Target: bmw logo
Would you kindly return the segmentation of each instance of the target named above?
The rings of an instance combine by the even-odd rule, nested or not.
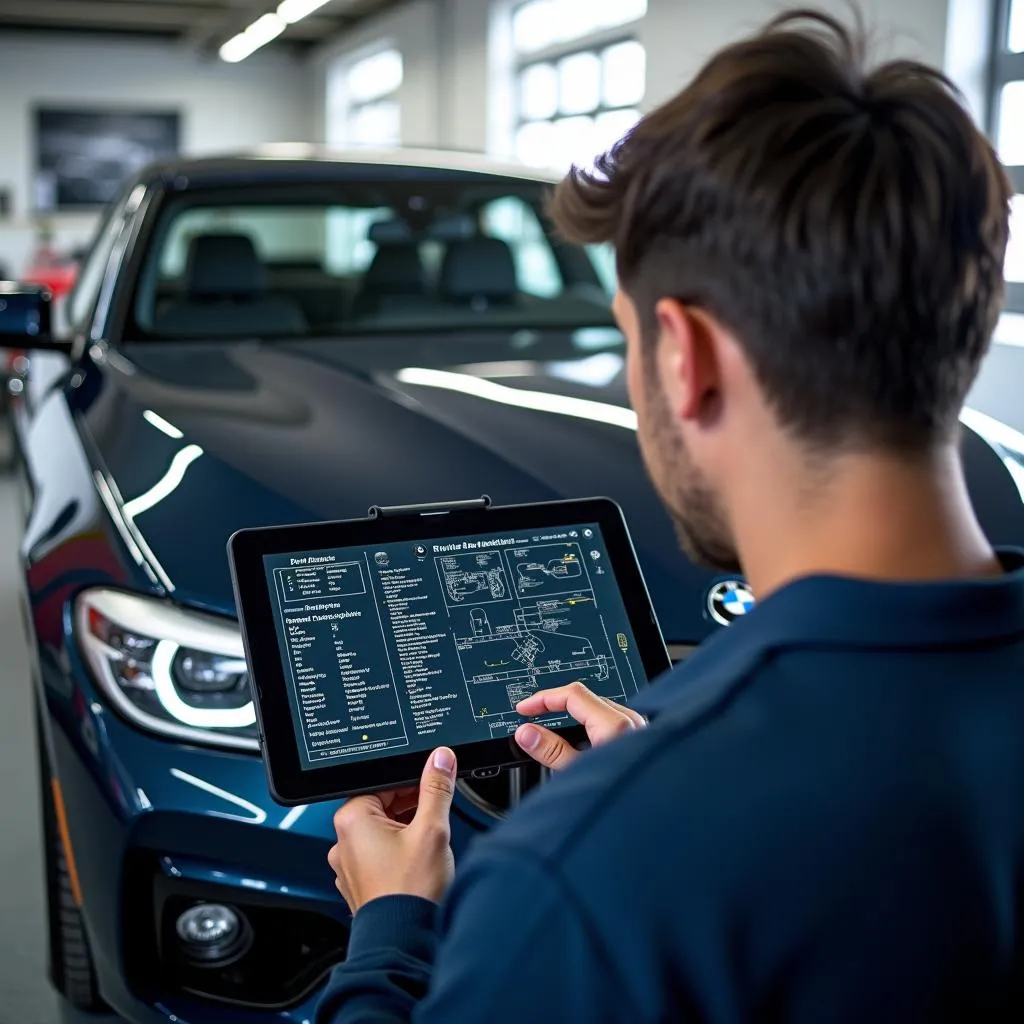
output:
[[[719,582],[712,587],[707,596],[707,608],[713,620],[720,625],[726,626],[753,609],[755,602],[753,593],[745,582],[733,579]]]

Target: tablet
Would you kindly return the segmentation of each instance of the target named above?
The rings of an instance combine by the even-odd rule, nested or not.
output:
[[[239,531],[229,540],[229,557],[265,764],[274,800],[289,806],[415,783],[431,750],[443,744],[455,749],[461,775],[492,775],[495,769],[529,761],[512,736],[523,720],[514,706],[533,692],[580,681],[601,696],[625,703],[671,664],[620,508],[605,498],[498,507],[483,499],[450,504],[371,510],[365,519]],[[586,735],[568,716],[552,714],[536,720],[579,744]]]

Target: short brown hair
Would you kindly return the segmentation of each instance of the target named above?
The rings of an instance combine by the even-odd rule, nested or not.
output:
[[[986,350],[1001,307],[1011,188],[993,149],[965,112],[955,88],[939,71],[904,59],[867,68],[864,25],[849,29],[829,15],[799,8],[779,16],[754,36],[714,55],[686,89],[644,118],[589,171],[574,167],[552,198],[551,215],[560,234],[571,242],[614,242],[621,286],[637,305],[646,335],[653,333],[653,305],[666,296],[706,309],[736,334],[779,420],[799,437],[823,445],[886,446],[917,450],[952,437],[963,402]]]

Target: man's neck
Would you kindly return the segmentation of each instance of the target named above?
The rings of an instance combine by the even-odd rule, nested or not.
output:
[[[859,577],[864,579],[919,581],[975,577],[998,574],[1002,569],[972,510],[957,448],[950,446],[915,459],[864,454],[840,456],[821,471],[793,468],[793,480],[755,482],[748,477],[733,525],[745,574],[759,599],[796,578],[821,574]]]

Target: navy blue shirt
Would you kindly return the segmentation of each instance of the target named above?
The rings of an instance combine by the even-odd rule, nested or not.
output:
[[[348,960],[336,969],[318,1015],[319,1024],[415,1020],[421,1024],[523,1024],[534,1021],[838,1024],[1024,1021],[1024,552],[1001,552],[1007,575],[983,581],[897,584],[824,577],[799,580],[771,596],[642,695],[634,706],[652,717],[652,725],[581,757],[472,848],[439,912],[427,901],[405,896],[373,900],[355,917]]]

